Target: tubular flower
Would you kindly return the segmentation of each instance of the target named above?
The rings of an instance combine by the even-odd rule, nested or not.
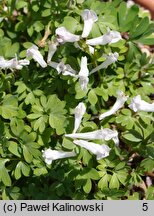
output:
[[[132,100],[130,106],[129,104],[129,108],[133,110],[134,112],[141,111],[150,112],[154,112],[154,103],[151,104],[143,100],[142,100],[140,95],[135,96]]]
[[[82,37],[85,38],[87,37],[92,29],[93,25],[98,19],[98,18],[95,12],[92,10],[85,9],[81,15],[84,21],[84,26],[82,34]]]
[[[0,68],[7,69],[7,68],[11,69],[15,69],[20,70],[24,67],[23,66],[29,65],[30,64],[29,60],[25,59],[19,60],[17,60],[17,57],[14,58],[10,60],[5,60],[4,57],[0,56]]]
[[[53,56],[57,49],[57,46],[60,44],[57,42],[52,41],[49,43],[49,47],[47,59],[47,63],[49,63],[51,60]]]
[[[107,56],[105,54],[104,57],[106,57],[106,60],[101,64],[92,70],[89,74],[90,75],[101,69],[107,68],[108,66],[117,61],[117,60],[119,56],[120,55],[116,52],[114,53],[112,53]]]
[[[47,164],[49,165],[51,164],[53,160],[61,159],[63,158],[72,157],[76,156],[76,153],[72,151],[73,152],[67,152],[63,151],[53,150],[49,148],[50,149],[44,150],[42,150],[42,156]]]
[[[108,111],[104,113],[99,116],[99,120],[101,120],[108,116],[115,114],[117,111],[118,110],[123,107],[123,106],[125,102],[128,98],[128,96],[124,96],[126,95],[121,91],[118,91],[117,94],[117,99],[115,103],[112,108]]]
[[[86,107],[85,107],[84,103],[80,102],[76,108],[75,109],[75,120],[73,133],[77,133],[76,132],[80,125],[82,118],[86,111]]]
[[[28,49],[26,55],[27,53],[27,57],[31,57],[32,58],[41,65],[41,67],[45,68],[46,66],[47,68],[47,65],[45,61],[44,60],[42,55],[38,49],[39,48],[35,45],[34,45]]]
[[[65,134],[66,137],[69,137],[73,139],[79,139],[94,140],[103,140],[107,141],[112,139],[115,143],[117,145],[119,144],[118,133],[116,130],[112,130],[108,128],[104,128],[104,129],[93,131],[94,132],[79,133]]]
[[[81,60],[81,68],[78,75],[79,79],[79,82],[82,90],[86,91],[87,90],[87,86],[89,81],[88,74],[89,76],[89,71],[87,65],[87,57],[85,56],[86,57],[82,57]]]
[[[61,61],[60,63],[56,63],[56,62],[51,61],[47,64],[50,64],[48,65],[56,69],[59,75],[61,73],[66,76],[69,75],[75,77],[76,77],[76,71],[74,69],[73,70],[69,64],[66,64],[65,66],[64,62]]]
[[[57,40],[59,43],[64,44],[66,42],[75,42],[80,40],[80,36],[70,33],[65,27],[60,27],[56,29]]]
[[[121,34],[119,32],[115,31],[110,31],[110,29],[107,33],[99,37],[87,40],[86,43],[86,44],[95,46],[96,45],[103,45],[115,43],[122,39]]]
[[[96,159],[99,160],[108,156],[111,149],[111,147],[110,149],[107,145],[103,144],[102,145],[91,142],[90,142],[83,140],[75,140],[73,141],[74,143],[75,144],[88,150],[91,152],[96,155]]]

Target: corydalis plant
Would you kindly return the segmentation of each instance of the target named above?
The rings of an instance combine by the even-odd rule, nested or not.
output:
[[[115,43],[122,39],[121,34],[119,32],[115,31],[110,31],[110,28],[107,33],[99,37],[87,40],[86,43],[86,44],[94,46],[99,45],[103,45]]]
[[[50,149],[42,150],[42,156],[47,164],[49,165],[51,164],[53,160],[61,159],[65,158],[72,157],[76,156],[76,153],[72,151],[73,152],[67,152],[63,151],[53,150],[49,148]]]
[[[85,103],[80,102],[76,108],[75,109],[75,114],[74,112],[75,116],[75,120],[73,133],[77,133],[75,132],[77,131],[79,127],[84,114],[85,114],[86,110],[86,108],[84,104]]]
[[[28,58],[29,57],[32,58],[41,65],[41,67],[45,68],[46,66],[47,68],[47,64],[44,60],[42,55],[38,49],[39,48],[35,45],[31,45],[33,46],[28,49],[26,54]]]
[[[115,114],[119,109],[123,107],[124,104],[128,98],[128,96],[124,96],[126,95],[121,91],[118,91],[117,94],[117,99],[115,103],[112,108],[108,111],[104,113],[99,116],[99,120],[101,120],[108,116]]]
[[[76,76],[76,72],[73,68],[72,70],[72,67],[68,64],[65,65],[63,61],[62,61],[59,63],[51,61],[48,63],[48,65],[57,70],[58,74],[62,73],[63,75],[68,76],[68,75],[71,76],[76,77],[77,75]]]
[[[85,56],[86,57],[82,57],[81,60],[81,64],[80,68],[81,66],[78,76],[80,85],[82,90],[86,91],[87,90],[87,86],[89,81],[88,74],[89,76],[89,71],[87,65],[87,57]]]
[[[115,53],[111,53],[108,55],[104,55],[102,56],[106,58],[106,59],[103,63],[96,67],[92,70],[90,71],[89,75],[90,75],[102,69],[104,69],[108,67],[108,66],[112,64],[118,60],[119,55],[116,51]]]
[[[78,35],[73,34],[68,31],[65,27],[60,27],[56,29],[57,41],[62,44],[66,43],[67,42],[75,42],[80,40],[80,36]]]
[[[30,61],[26,59],[19,60],[18,61],[16,56],[15,58],[8,60],[4,59],[4,57],[2,56],[0,56],[0,68],[5,69],[15,69],[20,70],[24,67],[22,66],[26,66],[30,64]]]
[[[57,50],[57,48],[59,44],[57,41],[50,41],[48,44],[49,50],[48,51],[47,62],[48,64],[51,60],[53,56]]]
[[[142,100],[140,95],[135,96],[132,100],[130,106],[129,104],[129,108],[133,110],[134,112],[141,111],[150,112],[154,112],[154,103],[151,104],[143,100]]]
[[[103,144],[102,145],[91,142],[90,142],[83,140],[74,140],[73,143],[77,145],[86,149],[92,153],[96,155],[96,159],[99,160],[108,156],[109,156],[109,151],[110,153],[111,147],[110,149],[107,145]]]
[[[92,10],[85,9],[81,15],[84,21],[84,25],[82,35],[83,38],[86,38],[89,34],[92,29],[93,25],[98,19],[98,18],[95,12]]]
[[[79,139],[94,140],[103,140],[107,141],[112,139],[115,143],[117,145],[119,144],[118,133],[116,130],[112,130],[108,128],[103,128],[105,129],[97,130],[92,132],[80,133],[65,134],[66,137],[69,137],[73,139]]]

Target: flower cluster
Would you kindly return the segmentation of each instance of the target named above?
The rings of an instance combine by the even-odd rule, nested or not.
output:
[[[38,63],[43,69],[49,66],[56,70],[58,74],[61,74],[65,76],[70,76],[76,78],[79,82],[80,86],[83,91],[87,91],[88,87],[89,80],[89,76],[96,72],[100,70],[105,69],[110,65],[118,61],[119,54],[116,52],[102,55],[105,59],[101,64],[95,67],[89,71],[88,66],[88,60],[87,56],[82,56],[80,63],[80,70],[78,71],[74,70],[69,64],[65,64],[61,59],[57,62],[51,61],[59,46],[60,46],[66,43],[74,43],[76,48],[82,49],[79,44],[79,40],[85,41],[86,46],[89,48],[89,52],[93,55],[95,52],[95,47],[102,46],[115,43],[122,39],[121,35],[118,31],[112,30],[108,28],[106,33],[98,37],[94,38],[88,38],[95,22],[97,22],[98,18],[96,13],[93,10],[85,9],[81,15],[83,22],[83,29],[81,35],[77,35],[70,32],[63,26],[59,27],[55,30],[56,38],[48,43],[48,51],[47,60],[45,60],[38,47],[33,44],[26,52],[26,58],[24,59],[18,60],[17,57],[7,60],[4,57],[0,56],[0,68],[5,69],[17,70],[21,70],[24,66],[28,66],[30,63],[30,59],[32,59]],[[105,142],[111,140],[118,146],[119,144],[118,131],[107,128],[102,128],[95,131],[83,133],[77,133],[77,131],[80,126],[83,117],[86,111],[85,103],[80,102],[74,111],[75,117],[73,133],[69,134],[65,134],[65,138],[66,137],[73,139],[73,143],[76,145],[86,149],[95,155],[97,160],[99,160],[108,156],[111,149]],[[53,160],[77,156],[75,152],[67,152],[59,150],[52,150],[51,148],[42,151],[42,155],[44,159],[47,164],[51,164]],[[134,97],[128,107],[135,112],[139,111],[154,112],[154,103],[151,104],[141,99],[140,94]],[[112,108],[98,117],[100,121],[109,116],[114,115],[117,111],[123,107],[128,98],[122,91],[118,91],[116,101]],[[94,140],[101,140],[103,144],[98,144],[91,141]]]
[[[119,144],[118,132],[116,130],[112,130],[108,128],[105,128],[98,130],[90,132],[82,133],[76,133],[81,123],[82,118],[86,111],[86,107],[85,107],[84,103],[80,102],[76,108],[74,113],[75,117],[73,133],[71,134],[65,134],[65,138],[66,137],[73,139],[74,139],[73,143],[78,146],[82,147],[86,149],[92,153],[96,155],[96,159],[99,160],[108,156],[111,149],[108,145],[101,143],[103,144],[99,144],[89,141],[90,140],[100,140],[104,141],[113,140],[113,141],[117,147]],[[45,160],[46,164],[51,164],[53,160],[64,158],[71,157],[76,155],[74,151],[70,152],[56,151],[57,150],[46,149],[48,150],[43,151],[43,157]],[[154,112],[154,103],[150,104],[145,101],[141,99],[140,95],[138,95],[133,98],[129,106],[129,108],[133,110],[135,112],[139,111]],[[115,114],[120,108],[122,108],[125,102],[128,98],[128,96],[125,96],[123,92],[118,90],[117,95],[117,99],[115,103],[112,108],[108,111],[100,115],[99,118],[101,120],[108,116]]]
[[[60,45],[67,42],[72,43],[78,42],[80,39],[88,37],[93,27],[93,25],[98,19],[97,14],[91,10],[85,9],[81,15],[84,23],[83,30],[81,35],[75,35],[70,32],[63,26],[56,29],[55,34],[56,34],[56,38],[48,43],[48,48],[47,63],[44,59],[42,55],[37,46],[33,44],[29,49],[27,49],[26,55],[28,59],[21,60],[18,61],[14,58],[8,61],[1,57],[0,58],[0,67],[4,69],[7,68],[20,70],[24,66],[29,64],[29,58],[32,58],[43,68],[47,67],[48,65],[57,70],[58,74],[62,74],[65,76],[70,76],[74,77],[78,79],[82,90],[86,91],[89,80],[89,76],[98,70],[106,68],[110,65],[118,60],[118,53],[111,53],[108,55],[103,55],[106,59],[102,64],[96,67],[89,72],[87,65],[88,60],[86,56],[82,57],[81,60],[80,71],[78,72],[73,69],[69,64],[65,65],[63,61],[57,62],[52,62],[52,58],[55,53]],[[104,45],[114,43],[122,39],[120,33],[116,31],[113,31],[107,28],[107,33],[99,37],[91,39],[86,39],[86,45],[88,46],[91,53],[94,53],[94,46],[100,45]],[[80,48],[79,44],[74,45]]]

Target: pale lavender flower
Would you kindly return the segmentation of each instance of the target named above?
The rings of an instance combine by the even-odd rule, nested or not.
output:
[[[143,100],[142,100],[140,95],[135,96],[132,100],[130,106],[129,104],[129,108],[133,110],[134,112],[141,111],[150,112],[154,112],[154,103],[151,103],[153,104],[147,102]]]
[[[44,150],[42,150],[42,156],[47,164],[50,165],[54,159],[55,160],[65,158],[72,157],[76,156],[76,153],[72,151],[73,152],[68,152],[57,150],[53,150],[49,148],[50,149]]]
[[[77,133],[75,132],[77,131],[79,127],[84,114],[85,114],[86,110],[86,108],[84,104],[85,103],[80,102],[76,108],[75,109],[75,120],[73,133]]]
[[[51,61],[47,64],[57,70],[58,74],[62,73],[63,75],[67,76],[67,75],[75,77],[77,77],[76,72],[74,69],[73,70],[69,64],[66,64],[66,66],[62,60],[60,63],[57,63],[55,62]]]
[[[113,31],[107,30],[109,31],[105,34],[99,37],[87,40],[86,43],[86,44],[94,46],[97,45],[103,45],[115,43],[122,39],[121,34],[117,31]]]
[[[92,10],[85,9],[81,15],[84,21],[84,29],[83,27],[82,37],[85,38],[87,37],[92,29],[93,25],[98,19],[97,14]]]
[[[51,60],[57,49],[57,46],[60,44],[56,41],[50,41],[49,43],[49,47],[47,59],[47,63],[49,63]]]
[[[65,134],[66,137],[69,137],[73,139],[79,139],[94,140],[103,140],[107,141],[112,139],[115,143],[117,145],[119,144],[118,133],[116,130],[112,130],[108,128],[104,128],[104,129],[93,131],[94,132],[79,133]]]
[[[17,57],[14,58],[10,60],[5,60],[4,57],[0,56],[0,68],[6,69],[10,68],[8,69],[15,69],[20,70],[24,67],[23,66],[29,65],[30,64],[29,60],[25,59],[19,60],[17,60]]]
[[[93,69],[89,74],[90,75],[101,69],[107,68],[108,66],[117,61],[117,60],[119,56],[120,55],[116,52],[114,53],[112,53],[107,56],[105,54],[104,57],[106,57],[106,60],[101,64]]]
[[[121,91],[118,91],[117,94],[117,99],[115,103],[112,108],[108,111],[104,113],[99,116],[99,120],[101,120],[108,116],[115,114],[119,109],[123,107],[124,104],[128,98],[128,96],[124,96],[126,95]]]
[[[146,176],[146,183],[147,187],[149,187],[153,185],[152,180],[152,178],[148,176]]]
[[[89,76],[89,71],[87,65],[87,57],[85,56],[86,57],[82,57],[81,60],[81,64],[79,74],[78,73],[79,81],[80,85],[82,90],[86,91],[87,90],[87,86],[89,81],[88,74]]]
[[[111,149],[111,147],[110,149],[107,145],[103,144],[102,145],[91,142],[90,142],[83,140],[75,140],[73,141],[74,143],[75,144],[86,149],[92,153],[96,155],[96,159],[99,160],[108,156]]]
[[[60,27],[56,29],[57,40],[59,43],[64,44],[66,42],[75,42],[80,40],[80,36],[70,33],[65,27]]]
[[[47,65],[45,61],[44,60],[42,55],[38,49],[39,48],[35,45],[31,45],[33,46],[28,49],[27,50],[27,54],[26,52],[27,57],[28,57],[32,58],[41,65],[41,67],[45,68],[46,66],[47,68]]]
[[[128,0],[126,4],[128,9],[129,8],[130,8],[135,4],[134,1],[130,0]]]

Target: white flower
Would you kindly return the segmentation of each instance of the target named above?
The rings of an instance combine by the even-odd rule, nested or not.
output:
[[[84,103],[80,102],[76,108],[75,109],[75,120],[73,133],[77,133],[76,132],[80,125],[82,118],[86,111],[86,107],[85,107]]]
[[[15,69],[20,70],[24,67],[23,66],[29,65],[30,64],[29,60],[25,59],[19,60],[17,60],[17,57],[14,58],[10,60],[5,60],[4,57],[0,56],[0,68],[7,69],[7,68],[11,69]]]
[[[85,9],[81,15],[84,21],[84,26],[82,34],[83,39],[84,38],[88,36],[92,28],[94,23],[98,20],[98,18],[95,12],[92,10]]]
[[[60,27],[56,29],[57,40],[59,43],[64,44],[66,42],[75,42],[80,40],[80,36],[70,33],[65,27]]]
[[[132,100],[130,106],[129,104],[129,108],[133,110],[135,112],[139,111],[154,112],[154,103],[151,104],[143,100],[142,100],[140,95],[135,96]]]
[[[76,74],[76,72],[74,69],[73,70],[69,64],[67,64],[65,65],[63,61],[59,62],[61,63],[57,63],[55,62],[51,61],[47,64],[50,64],[48,65],[56,69],[59,75],[61,73],[66,76],[67,75],[69,75],[74,77],[78,76]]]
[[[57,47],[59,44],[59,43],[55,41],[56,42],[52,41],[49,43],[49,47],[47,59],[47,63],[49,63],[51,60],[53,56],[57,49]]]
[[[112,108],[108,111],[104,113],[99,116],[99,120],[101,120],[108,116],[115,114],[117,111],[118,110],[123,107],[123,106],[125,102],[128,98],[128,96],[124,96],[126,95],[121,91],[118,91],[117,94],[117,99],[115,103]]]
[[[27,50],[27,54],[26,52],[27,57],[31,57],[32,58],[41,65],[41,67],[45,68],[46,66],[47,68],[47,65],[45,61],[44,60],[42,55],[38,49],[39,48],[35,45],[31,45],[33,46],[31,47]]]
[[[128,0],[126,4],[128,9],[129,8],[130,8],[135,4],[134,1],[130,0]]]
[[[87,57],[85,56],[86,57],[82,57],[81,60],[81,64],[79,74],[78,73],[79,81],[82,91],[83,89],[84,91],[87,90],[87,86],[89,81],[88,74],[89,76],[89,71],[87,67]]]
[[[95,45],[93,46],[98,45],[103,45],[115,43],[122,39],[121,34],[119,32],[115,31],[110,31],[110,29],[107,33],[102,36],[96,38],[90,39],[86,41],[86,44],[91,45]]]
[[[53,160],[61,159],[63,158],[72,157],[76,156],[76,153],[72,151],[73,152],[67,152],[63,151],[53,150],[49,148],[50,149],[44,150],[42,150],[42,154],[43,152],[42,156],[47,164],[49,165],[51,164]]]
[[[75,139],[79,139],[94,140],[103,140],[107,141],[112,139],[115,143],[117,145],[119,144],[118,133],[116,130],[112,130],[108,128],[104,128],[104,129],[93,131],[94,132],[79,133],[65,134],[66,137],[69,137]]]
[[[106,60],[101,64],[92,70],[89,74],[90,75],[101,69],[107,68],[108,66],[117,61],[117,60],[119,56],[120,55],[116,52],[114,53],[112,53],[107,56],[105,54],[104,57],[106,57]]]
[[[96,159],[99,160],[108,156],[111,149],[111,147],[110,149],[107,145],[103,144],[102,145],[91,142],[86,141],[82,140],[75,140],[73,141],[74,143],[75,144],[88,150],[94,154],[96,155]]]

